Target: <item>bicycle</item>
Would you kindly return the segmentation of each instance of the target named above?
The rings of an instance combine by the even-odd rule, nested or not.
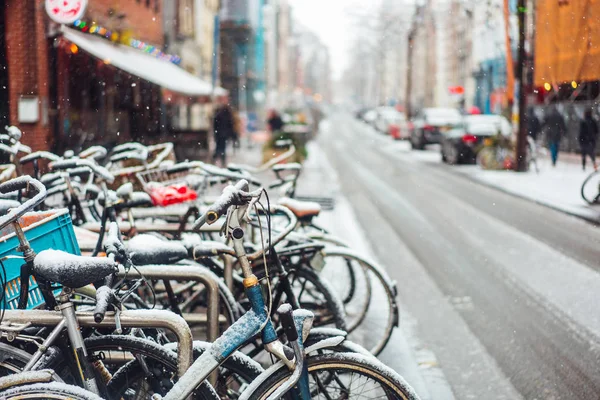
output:
[[[580,193],[584,201],[591,205],[600,204],[600,171],[594,171],[588,175],[582,184]]]

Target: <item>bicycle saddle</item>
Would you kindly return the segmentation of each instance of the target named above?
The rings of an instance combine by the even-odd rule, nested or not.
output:
[[[20,202],[13,200],[4,199],[0,199],[0,216],[5,215],[8,213],[9,209],[18,207],[22,204]]]
[[[227,254],[235,256],[235,252],[234,249],[228,246],[223,243],[214,241],[204,241],[199,245],[195,246],[193,250],[193,257],[197,260],[203,258],[208,258],[217,256]]]
[[[187,258],[188,254],[187,248],[180,243],[161,239],[153,235],[147,234],[140,234],[129,240],[126,245],[130,253],[133,264],[138,266],[147,265],[173,264],[183,259]]]
[[[309,219],[315,217],[319,215],[321,210],[321,206],[317,203],[297,200],[285,197],[284,197],[279,200],[279,204],[287,208],[294,213],[295,216],[299,219]]]
[[[59,250],[50,250],[42,250],[34,259],[34,274],[48,281],[62,284],[64,286],[72,288],[79,288],[100,280],[117,271],[117,267],[114,261],[103,257],[89,257],[70,254]]]

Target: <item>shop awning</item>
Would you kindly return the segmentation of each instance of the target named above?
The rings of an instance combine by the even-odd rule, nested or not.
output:
[[[134,48],[119,44],[113,43],[99,37],[79,32],[63,26],[62,31],[65,38],[90,54],[128,73],[144,79],[170,91],[190,96],[212,96],[212,85],[168,61],[157,58]],[[217,88],[214,94],[218,96],[226,95],[227,91],[222,88]]]

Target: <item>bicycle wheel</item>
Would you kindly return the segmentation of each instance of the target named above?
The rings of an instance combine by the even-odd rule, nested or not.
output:
[[[346,330],[346,324],[343,304],[330,286],[318,276],[316,272],[309,268],[304,266],[300,266],[288,271],[287,279],[289,280],[294,295],[300,307],[313,312],[315,316],[313,326],[333,326],[339,329]],[[273,311],[277,309],[281,304],[290,302],[287,295],[279,285],[277,279],[273,279],[274,285],[274,296]]]
[[[594,171],[585,179],[582,185],[581,190],[581,195],[584,200],[591,205],[600,203],[600,171]]]
[[[40,383],[15,387],[2,392],[0,392],[0,398],[4,400],[15,399],[28,399],[32,400],[36,399],[45,400],[49,399],[56,400],[103,400],[99,396],[78,387],[57,382],[53,382],[49,383]]]
[[[340,258],[361,266],[358,273],[367,278],[357,279],[368,285],[368,291],[364,291],[354,296],[362,307],[360,294],[369,295],[366,309],[361,307],[348,324],[349,338],[369,350],[372,354],[377,355],[384,349],[392,334],[393,330],[399,323],[399,313],[396,301],[396,288],[391,284],[392,280],[383,269],[372,261],[349,249],[336,247],[323,249],[324,260]],[[337,275],[327,271],[327,265],[321,273],[324,281],[339,282]],[[352,316],[352,310],[348,307],[352,304],[347,303],[346,308]]]
[[[350,257],[346,256],[343,252],[336,254],[328,254],[326,249],[322,253],[324,265],[323,269],[319,272],[319,277],[324,281],[329,282],[331,287],[336,295],[343,301],[346,319],[346,328],[349,333],[355,330],[362,322],[366,316],[369,308],[371,297],[371,274],[368,273],[368,266]]]
[[[142,394],[144,398],[149,398],[155,393],[162,395],[166,394],[177,380],[177,361],[176,354],[152,341],[131,336],[119,335],[105,335],[87,338],[84,341],[90,359],[102,362],[93,365],[98,382],[104,382],[108,399],[131,399]],[[40,369],[47,368],[54,369],[66,382],[71,382],[71,378],[67,377],[63,371],[69,371],[68,365],[64,365],[64,359],[60,352],[54,352],[53,356],[45,359],[35,367]],[[206,381],[194,391],[194,399],[214,399],[218,398],[214,390]]]
[[[335,398],[352,399],[356,398],[417,400],[418,396],[410,386],[396,373],[372,357],[368,357],[353,353],[328,353],[316,356],[311,356],[306,359],[308,369],[311,394],[312,399],[331,399]],[[265,380],[248,398],[254,400],[260,400],[265,399],[290,377],[291,371],[285,367],[279,369]],[[284,398],[291,398],[291,395]]]
[[[0,343],[0,377],[9,375],[20,372],[31,358],[30,354],[23,350],[10,345],[4,343]]]

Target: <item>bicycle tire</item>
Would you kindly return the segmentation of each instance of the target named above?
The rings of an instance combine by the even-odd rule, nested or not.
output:
[[[324,267],[319,273],[320,278],[327,282],[331,282],[332,289],[335,293],[342,301],[344,305],[346,321],[346,328],[347,332],[352,332],[364,321],[370,306],[372,290],[371,276],[369,273],[370,267],[362,262],[341,253],[339,254],[328,254],[326,248],[323,254]],[[342,259],[341,266],[338,262],[338,257]],[[335,275],[335,279],[328,279],[331,275]]]
[[[322,391],[326,390],[325,398],[339,398],[352,399],[352,386],[343,389],[342,378],[348,373],[360,375],[365,378],[373,381],[377,386],[373,389],[369,389],[369,398],[375,398],[373,390],[378,389],[387,399],[418,400],[418,396],[403,378],[374,358],[354,353],[327,353],[315,356],[309,356],[306,360],[309,376],[312,398],[319,399]],[[265,399],[290,377],[292,372],[284,366],[276,371],[259,385],[257,389],[247,397],[252,400],[261,400]],[[332,383],[338,384],[343,397],[329,392],[337,390]],[[327,388],[322,385],[323,381],[327,382]],[[350,385],[355,381],[351,378]]]
[[[38,383],[29,385],[19,386],[0,392],[0,398],[4,400],[21,399],[36,400],[34,399],[45,400],[51,399],[54,400],[102,400],[102,398],[90,392],[78,387],[57,382],[52,382],[48,383]]]
[[[357,326],[351,326],[349,337],[369,350],[372,354],[376,355],[380,354],[387,344],[393,332],[394,328],[399,325],[399,310],[396,300],[396,289],[390,283],[392,281],[383,268],[372,261],[367,259],[358,253],[346,248],[338,248],[325,248],[323,251],[325,259],[328,257],[339,256],[354,260],[360,264],[368,277],[368,282],[370,289],[369,294],[370,296],[366,314],[359,320],[360,324],[366,323],[368,327],[368,334],[364,338],[360,338]],[[369,310],[374,310],[374,313],[368,313]]]
[[[152,341],[132,336],[120,335],[103,335],[84,339],[84,343],[88,354],[92,359],[101,359],[104,367],[112,376],[106,384],[107,395],[109,399],[127,399],[126,394],[128,390],[140,390],[134,385],[146,383],[152,385],[154,393],[161,391],[163,396],[176,380],[177,372],[177,358],[175,353]],[[63,371],[68,367],[61,364],[65,361],[60,352],[56,352],[53,356],[46,359],[35,367],[39,369],[49,368],[58,371]],[[218,399],[217,395],[213,388],[207,382],[203,382],[194,392],[194,399]],[[149,371],[152,371],[153,376],[145,376],[146,372],[140,364],[140,359],[135,356],[142,357]],[[118,353],[135,355],[132,361],[124,360],[116,354]],[[103,379],[103,374],[94,367],[98,383]],[[144,382],[146,378],[151,382]],[[108,351],[109,357],[105,356]],[[116,352],[113,356],[111,352]]]
[[[600,171],[594,171],[588,175],[582,184],[580,193],[584,201],[591,205],[598,204],[600,201],[600,187],[595,188],[598,190],[590,189],[590,185],[594,182],[593,178],[600,174]],[[586,189],[590,191],[590,193],[586,193]],[[593,192],[592,196],[588,195]]]
[[[19,348],[4,343],[0,343],[0,377],[9,375],[20,372],[31,358],[31,354]]]

